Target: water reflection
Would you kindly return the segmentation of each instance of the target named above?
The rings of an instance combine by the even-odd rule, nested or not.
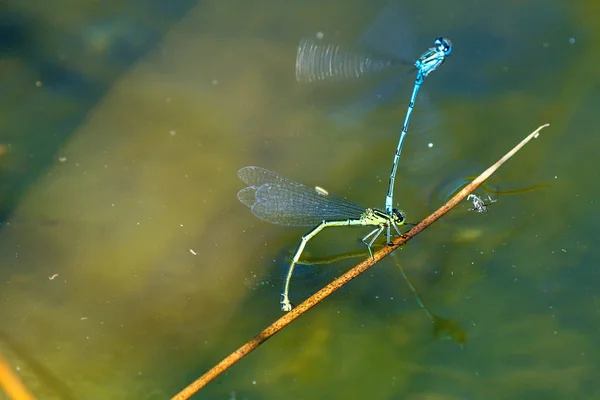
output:
[[[455,342],[461,346],[465,346],[467,334],[465,330],[460,322],[450,318],[444,318],[439,316],[432,312],[422,299],[414,285],[402,266],[402,262],[396,251],[392,256],[395,264],[413,297],[417,306],[421,309],[430,321],[432,325],[433,338],[439,340],[450,340]],[[317,270],[316,265],[320,268],[326,268],[330,264],[344,260],[353,259],[357,262],[370,256],[369,251],[355,251],[324,257],[301,257],[296,268],[295,280],[303,279],[306,285],[316,284],[319,280],[326,283],[334,277],[323,278],[324,273]],[[273,272],[271,276],[264,276],[259,279],[255,274],[248,282],[254,289],[280,281],[286,271],[280,271],[279,274]],[[293,249],[287,252],[286,266],[293,255]],[[381,246],[374,245],[372,250],[377,251]]]

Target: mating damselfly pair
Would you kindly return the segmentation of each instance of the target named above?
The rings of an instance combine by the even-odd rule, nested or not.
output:
[[[393,159],[385,201],[385,212],[375,208],[365,208],[329,194],[318,187],[309,187],[281,176],[271,171],[258,167],[244,167],[238,171],[238,176],[247,186],[238,192],[238,199],[244,204],[249,207],[255,216],[269,223],[292,226],[315,226],[312,230],[303,236],[291,260],[281,295],[281,309],[288,312],[293,308],[289,298],[289,288],[294,268],[308,242],[325,228],[337,226],[366,226],[375,227],[362,239],[371,254],[371,246],[384,231],[388,244],[393,234],[403,235],[398,227],[405,222],[404,214],[393,207],[394,183],[401,152],[419,89],[427,76],[443,63],[452,50],[451,40],[441,37],[434,40],[434,45],[421,55],[414,63],[410,63],[412,72],[416,70],[416,77],[401,133]],[[378,72],[390,68],[395,68],[404,63],[398,60],[381,59],[346,49],[342,46],[313,39],[302,39],[298,47],[296,62],[296,77],[298,81],[311,82],[321,80],[351,78]]]

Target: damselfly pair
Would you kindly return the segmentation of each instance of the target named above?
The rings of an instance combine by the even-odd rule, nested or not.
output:
[[[289,311],[293,308],[289,298],[289,286],[294,269],[308,241],[325,228],[336,226],[370,226],[375,228],[362,239],[371,254],[371,246],[384,231],[389,244],[393,234],[403,235],[398,227],[405,222],[404,214],[393,207],[393,195],[395,178],[402,148],[419,89],[427,76],[443,63],[452,50],[451,41],[445,38],[436,38],[433,46],[411,65],[413,72],[416,68],[416,77],[399,141],[394,155],[385,202],[385,212],[374,208],[364,208],[329,194],[318,186],[312,188],[282,177],[271,171],[257,167],[244,167],[238,171],[239,178],[248,186],[238,192],[238,199],[250,208],[254,215],[267,222],[280,225],[297,226],[315,226],[312,230],[303,236],[291,260],[281,295],[281,307],[283,311]],[[328,79],[356,77],[398,66],[399,61],[380,59],[344,49],[338,45],[322,43],[311,39],[304,39],[299,43],[296,61],[296,80],[309,82]]]

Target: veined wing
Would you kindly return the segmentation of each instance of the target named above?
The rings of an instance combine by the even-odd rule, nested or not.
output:
[[[316,225],[325,220],[331,221],[336,220],[359,219],[364,211],[363,207],[350,203],[345,200],[335,196],[321,194],[315,189],[280,176],[273,172],[259,167],[248,166],[238,170],[238,177],[249,186],[238,192],[238,199],[244,204],[249,207],[255,216],[267,222],[280,225],[303,226],[311,226]]]

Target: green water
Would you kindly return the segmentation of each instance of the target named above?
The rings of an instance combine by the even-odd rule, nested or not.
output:
[[[310,185],[317,185],[367,207],[382,207],[391,163],[410,91],[410,82],[401,88],[399,109],[392,102],[359,119],[331,117],[329,103],[346,96],[342,90],[319,100],[320,92],[294,82],[295,47],[301,37],[321,31],[339,41],[351,43],[387,1],[269,2],[76,2],[64,0],[58,2],[10,1],[0,7],[0,186],[0,316],[0,351],[39,399],[168,399],[281,315],[278,302],[285,256],[307,230],[269,225],[256,219],[235,197],[243,185],[235,173],[245,165],[258,165]],[[456,46],[450,59],[425,81],[432,108],[415,108],[415,131],[409,130],[397,181],[396,202],[415,223],[436,207],[454,182],[485,169],[536,127],[550,122],[544,133],[501,168],[491,183],[500,191],[546,185],[540,189],[499,196],[487,214],[468,213],[465,203],[400,250],[397,256],[430,312],[466,329],[466,346],[435,337],[430,319],[422,312],[391,257],[368,271],[260,347],[193,398],[203,399],[600,399],[598,358],[600,315],[598,264],[597,158],[600,97],[597,48],[599,7],[592,1],[538,1],[401,4],[414,58],[438,35],[448,36]],[[353,265],[354,258],[302,271],[292,282],[291,300],[299,302]],[[325,232],[309,244],[307,255],[318,257],[363,249],[359,241],[367,231],[349,228]],[[437,153],[427,159],[419,145],[431,140]]]

